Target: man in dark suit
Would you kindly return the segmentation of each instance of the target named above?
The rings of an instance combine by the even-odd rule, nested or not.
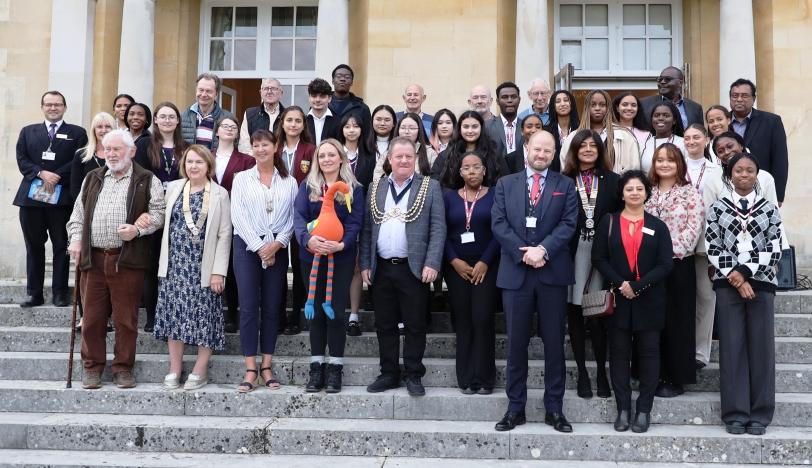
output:
[[[654,108],[657,104],[666,100],[672,101],[679,110],[681,119],[683,124],[683,128],[687,128],[690,124],[697,123],[701,125],[704,124],[704,115],[702,106],[698,103],[682,96],[684,80],[684,73],[678,68],[671,66],[664,68],[657,79],[657,83],[659,94],[655,96],[650,96],[641,100],[643,116],[648,126],[651,127],[650,116]]]
[[[562,412],[565,385],[564,330],[566,311],[567,287],[574,283],[573,264],[568,245],[575,231],[578,214],[578,205],[575,187],[571,179],[548,169],[555,155],[555,139],[548,131],[538,131],[527,142],[527,167],[525,171],[506,176],[497,181],[492,217],[493,234],[501,245],[501,257],[496,285],[503,289],[503,302],[506,315],[509,348],[506,375],[506,391],[509,401],[507,412],[494,428],[498,431],[507,431],[526,422],[525,409],[527,398],[528,352],[533,314],[538,313],[538,332],[544,343],[545,422],[560,432],[572,432],[572,427]]]
[[[520,120],[517,118],[520,100],[520,91],[517,85],[511,82],[505,82],[496,87],[497,103],[500,110],[500,117],[485,121],[485,130],[492,140],[502,143],[504,151],[501,156],[511,153],[522,146],[523,142],[520,125]]]
[[[321,141],[331,138],[337,138],[342,130],[340,127],[340,119],[333,114],[329,107],[331,101],[332,89],[330,85],[327,81],[317,77],[308,84],[308,98],[310,106],[310,110],[306,117],[307,124],[310,134],[314,138],[314,142],[317,146]]]
[[[403,321],[405,328],[403,355],[406,388],[411,396],[421,396],[426,393],[421,380],[426,371],[422,361],[426,343],[426,309],[429,296],[429,284],[435,280],[441,265],[446,237],[444,205],[439,183],[416,172],[416,149],[412,141],[404,137],[396,137],[390,142],[388,160],[392,167],[391,174],[372,183],[367,199],[365,222],[361,233],[359,261],[363,280],[370,285],[374,284],[373,297],[376,330],[379,343],[381,375],[367,387],[367,392],[376,393],[400,386],[398,321]]]
[[[252,150],[250,142],[250,136],[257,130],[262,129],[274,132],[279,123],[279,119],[285,107],[280,103],[284,93],[281,83],[276,78],[266,78],[261,81],[260,92],[261,102],[259,106],[249,108],[245,111],[240,130],[238,151],[245,154],[252,155]]]
[[[776,192],[779,205],[783,203],[788,175],[788,155],[786,134],[781,117],[775,114],[753,108],[756,97],[756,85],[749,80],[741,78],[731,84],[729,94],[732,113],[731,130],[743,137],[747,148],[759,161],[760,168],[767,171],[775,178]]]
[[[23,176],[13,203],[20,208],[19,216],[26,248],[27,278],[27,293],[30,297],[21,303],[21,307],[30,307],[44,304],[43,290],[45,266],[45,243],[50,238],[53,250],[53,265],[52,288],[54,305],[67,306],[70,301],[68,282],[69,260],[67,253],[68,243],[66,225],[70,216],[73,202],[70,193],[70,181],[71,165],[77,150],[87,145],[88,141],[85,130],[81,127],[64,122],[63,118],[67,108],[65,97],[58,91],[48,91],[41,98],[41,106],[45,119],[44,123],[30,124],[21,130],[16,147],[16,156],[18,167]],[[28,196],[32,183],[42,186],[38,192],[44,196],[60,191],[56,201],[40,202]]]

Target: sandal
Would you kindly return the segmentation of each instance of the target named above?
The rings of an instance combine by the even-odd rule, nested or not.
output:
[[[281,387],[281,383],[277,380],[272,377],[272,378],[265,380],[265,381],[264,385],[269,389],[273,390],[280,389]],[[260,369],[260,372],[268,371],[272,372],[272,368],[270,367],[265,367]]]
[[[256,387],[255,386],[256,381],[253,382],[245,381],[238,385],[237,390],[238,393],[249,393],[253,391]],[[257,369],[246,369],[246,372],[251,373],[258,374]]]

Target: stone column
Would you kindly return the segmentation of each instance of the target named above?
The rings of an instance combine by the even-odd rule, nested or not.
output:
[[[534,78],[540,78],[550,81],[553,74],[551,69],[548,34],[548,0],[517,0],[516,37],[515,82],[522,90],[526,89]],[[556,89],[552,83],[551,88]]]
[[[67,110],[66,120],[78,125],[88,125],[92,117],[90,107],[93,64],[95,0],[62,0],[53,2],[52,9],[48,86],[49,90],[58,90],[66,96]]]
[[[118,92],[130,94],[138,101],[153,107],[154,72],[155,0],[124,0],[121,33],[119,64]]]
[[[330,80],[332,70],[337,65],[343,63],[348,64],[349,58],[349,31],[348,0],[320,0],[318,4],[317,33],[317,41],[315,67],[315,76]],[[358,68],[357,64],[352,68]]]
[[[731,83],[739,78],[746,78],[756,83],[755,45],[752,0],[720,0],[720,26],[719,99],[720,103],[729,107],[729,88]]]

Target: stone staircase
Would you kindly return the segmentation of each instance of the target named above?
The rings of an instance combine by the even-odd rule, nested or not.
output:
[[[262,388],[245,396],[234,392],[243,371],[237,335],[227,335],[226,351],[212,358],[209,374],[211,384],[198,392],[164,391],[160,385],[169,365],[166,344],[140,332],[135,373],[139,383],[136,389],[120,390],[107,382],[102,390],[81,391],[81,363],[76,348],[73,389],[65,389],[70,309],[47,306],[24,310],[10,303],[23,298],[24,288],[20,282],[0,282],[0,355],[0,465],[129,466],[315,466],[328,463],[337,467],[418,467],[579,466],[669,466],[673,464],[810,464],[812,460],[812,293],[781,293],[776,300],[777,407],[774,421],[764,437],[727,435],[719,419],[718,368],[715,342],[712,363],[698,375],[698,383],[678,398],[656,400],[648,434],[616,433],[611,426],[615,413],[614,399],[583,399],[568,391],[565,396],[565,413],[574,426],[574,434],[560,434],[543,424],[543,351],[539,338],[532,339],[527,415],[530,423],[505,434],[492,429],[507,407],[502,389],[489,396],[463,395],[455,388],[454,354],[455,342],[447,313],[434,313],[425,357],[427,396],[420,398],[409,397],[404,389],[370,395],[364,388],[378,373],[377,345],[371,313],[362,313],[363,337],[347,337],[343,392],[333,395],[304,393],[309,363],[308,332],[295,336],[280,336],[274,361],[274,374],[285,386],[275,392]],[[497,315],[497,386],[504,386],[506,339],[501,315]],[[567,360],[567,389],[574,389],[576,372],[574,361]],[[191,371],[195,349],[188,349],[183,371]],[[110,351],[115,337],[108,335]]]

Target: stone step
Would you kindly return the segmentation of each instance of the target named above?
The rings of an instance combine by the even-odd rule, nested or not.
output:
[[[0,351],[13,352],[58,352],[67,351],[69,343],[69,328],[63,327],[0,327]],[[776,363],[812,364],[812,337],[776,337]],[[427,336],[425,357],[454,359],[456,355],[456,335],[449,333],[432,333]],[[371,332],[367,332],[357,337],[347,337],[344,356],[353,357],[375,357],[379,354],[377,336]],[[287,356],[310,356],[309,332],[305,331],[297,335],[290,336],[279,335],[276,347],[276,354]],[[139,331],[137,342],[138,354],[168,354],[167,343],[156,339],[151,334]],[[226,337],[226,347],[220,354],[229,355],[241,355],[239,335],[228,333]],[[507,359],[507,335],[497,333],[495,351],[497,359]],[[530,359],[543,359],[543,343],[539,337],[532,337],[529,349]],[[713,341],[711,361],[718,362],[718,341]],[[573,359],[571,346],[567,335],[565,349],[566,359]],[[115,333],[108,333],[107,338],[111,348],[115,340]],[[593,359],[591,344],[587,343],[586,350],[588,359]],[[196,347],[188,346],[185,350],[185,354],[196,354]],[[75,350],[79,350],[81,346],[81,335],[77,334]]]
[[[67,353],[0,352],[0,380],[49,380],[60,381],[66,377]],[[782,393],[812,393],[812,364],[776,364],[776,391]],[[273,365],[275,377],[286,385],[303,385],[307,381],[309,369],[309,357],[274,356]],[[345,357],[344,374],[344,384],[366,386],[379,375],[379,359],[370,357]],[[213,383],[236,384],[243,378],[244,365],[242,356],[217,355],[212,357],[209,369],[209,378]],[[428,370],[422,381],[427,387],[456,387],[455,361],[451,359],[426,358],[423,362]],[[137,379],[143,382],[162,382],[168,370],[168,355],[144,354],[137,357],[134,370]],[[687,391],[706,391],[717,392],[719,388],[719,364],[711,363],[697,375],[697,384],[687,386]],[[528,388],[543,388],[544,364],[542,360],[531,360],[529,364]],[[575,389],[578,369],[573,361],[566,361],[566,388]],[[504,386],[506,360],[496,360],[496,383],[498,387]],[[80,358],[77,352],[74,358],[74,379],[81,379],[82,372]],[[184,373],[190,372],[194,362],[194,356],[184,356]],[[587,368],[594,382],[595,362],[587,362]],[[110,381],[109,365],[105,372],[105,380]],[[112,355],[107,355],[108,363],[112,360]]]
[[[232,384],[210,384],[197,391],[166,390],[158,383],[142,383],[133,389],[121,390],[110,384],[96,391],[83,391],[78,383],[71,389],[66,389],[64,382],[0,380],[0,412],[43,412],[52,413],[157,415],[176,416],[271,417],[418,420],[426,419],[454,421],[498,421],[508,405],[504,391],[498,390],[491,395],[464,395],[456,388],[431,388],[424,398],[410,397],[404,388],[373,395],[360,386],[345,386],[339,394],[306,393],[301,386],[286,386],[274,392],[261,388],[249,394],[238,394]],[[720,425],[720,409],[719,394],[712,392],[689,392],[673,399],[656,398],[651,419],[656,424],[694,425]],[[568,391],[564,399],[564,412],[572,423],[611,423],[616,415],[615,399],[611,398],[583,399]],[[773,426],[812,427],[812,393],[777,393]],[[528,394],[527,417],[530,422],[542,422],[544,418],[543,389],[529,389]]]
[[[510,432],[495,432],[492,421],[470,422],[423,420],[408,421],[305,418],[113,415],[25,413],[4,413],[0,422],[0,448],[101,451],[124,449],[137,452],[238,453],[285,455],[322,455],[461,458],[531,460],[537,459],[609,461],[715,463],[761,463],[798,464],[809,463],[812,450],[812,429],[771,427],[765,436],[730,436],[719,426],[653,425],[646,434],[616,433],[610,424],[575,424],[573,434],[560,434],[543,424],[531,423]]]

